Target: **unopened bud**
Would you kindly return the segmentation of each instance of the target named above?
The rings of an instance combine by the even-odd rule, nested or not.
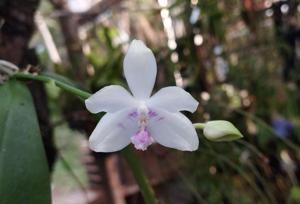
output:
[[[237,128],[231,123],[227,121],[223,120],[218,120],[214,121],[210,121],[206,123],[205,123],[203,132],[205,137],[209,140],[211,141],[218,142],[227,141],[231,141],[239,139],[243,137],[243,136]]]

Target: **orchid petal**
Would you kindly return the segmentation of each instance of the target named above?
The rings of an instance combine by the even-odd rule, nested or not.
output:
[[[198,149],[199,142],[198,137],[196,131],[191,122],[187,117],[180,113],[171,113],[160,109],[151,110],[156,113],[152,115],[154,116],[149,120],[149,131],[154,139],[156,141],[162,145],[168,147],[173,148],[184,151],[194,151]]]
[[[197,109],[199,102],[194,99],[192,95],[187,92],[183,89],[179,87],[173,86],[170,87],[162,88],[148,100],[147,104],[152,107],[156,107],[161,108],[170,112],[186,111],[193,112]]]
[[[157,69],[155,58],[151,50],[145,46],[143,42],[138,40],[133,40],[125,57],[124,62],[124,73],[129,87],[134,96],[139,99],[143,99],[148,98],[151,94],[155,81]]]
[[[124,108],[133,107],[135,104],[135,100],[127,90],[120,86],[116,85],[110,85],[112,86],[107,86],[103,88],[95,93],[85,101],[85,104],[88,110],[93,113],[96,113],[104,111],[105,112],[115,112],[120,110]]]
[[[130,115],[135,110],[130,109],[126,109],[113,113],[108,113],[103,116],[92,133],[89,139],[89,145],[92,150],[98,152],[114,152],[120,150],[126,146],[131,142],[130,137],[134,135],[138,129],[137,118]]]

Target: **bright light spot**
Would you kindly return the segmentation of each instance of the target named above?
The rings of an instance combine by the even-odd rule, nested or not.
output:
[[[176,49],[177,45],[176,41],[174,40],[168,40],[168,47],[173,50]]]
[[[266,0],[268,1],[264,1],[266,2],[264,3],[266,8],[268,8],[272,6],[272,2],[270,0]]]
[[[168,47],[172,50],[176,49],[177,45],[176,41],[175,32],[173,26],[172,20],[170,16],[169,10],[167,8],[163,8],[166,7],[168,5],[168,1],[166,0],[158,0],[158,2],[161,8],[161,10],[160,12],[164,28],[168,41]]]
[[[284,160],[288,160],[289,158],[288,154],[286,150],[282,150],[280,153],[281,158]]]
[[[202,92],[201,95],[202,100],[207,101],[210,99],[210,94],[207,92]]]
[[[246,90],[242,90],[240,91],[240,95],[243,99],[244,98],[248,97],[248,91]]]
[[[91,8],[92,4],[92,0],[68,0],[67,3],[67,4],[69,8],[72,12],[84,12]]]
[[[285,4],[281,5],[280,9],[282,13],[286,14],[289,10],[289,8],[288,4]]]
[[[84,40],[87,39],[87,33],[85,29],[79,29],[78,34],[78,38],[79,36],[80,40]]]
[[[169,10],[164,8],[164,9],[161,10],[161,17],[163,18],[167,18],[169,15]]]
[[[273,14],[273,10],[272,9],[268,9],[265,11],[265,15],[268,17],[271,17]]]
[[[289,155],[288,151],[287,150],[283,150],[280,152],[280,156],[283,161],[288,164],[293,163],[293,162],[290,156]]]
[[[221,55],[223,51],[223,46],[219,45],[215,46],[213,50],[215,55]]]
[[[237,65],[238,63],[238,55],[233,53],[230,55],[230,61],[232,65]]]
[[[215,58],[215,66],[214,66],[217,78],[221,81],[225,81],[227,73],[228,73],[228,63],[221,57],[219,56]]]
[[[193,5],[197,5],[198,4],[198,0],[191,0],[191,4]]]
[[[300,12],[300,3],[297,7],[297,11]]]
[[[252,121],[250,120],[248,120],[247,123],[247,129],[249,133],[253,135],[257,134],[257,130],[258,132],[256,124]]]
[[[178,53],[177,52],[173,52],[171,55],[171,60],[173,63],[177,63],[178,61]]]
[[[282,161],[282,166],[285,171],[290,172],[294,172],[296,168],[295,162],[293,160],[290,156],[287,150],[283,150],[280,152],[280,156],[283,162]]]
[[[129,37],[128,33],[124,30],[120,29],[118,34],[113,40],[113,45],[118,46],[116,45],[124,44],[129,41]]]
[[[181,87],[183,87],[183,80],[181,75],[179,71],[177,69],[174,73],[174,75],[176,86]]]
[[[234,87],[232,85],[228,84],[224,84],[223,83],[222,88],[230,98],[231,97],[234,95]]]
[[[217,171],[216,167],[214,166],[210,166],[209,169],[210,174],[215,175]]]
[[[164,25],[166,29],[173,27],[172,26],[172,19],[169,17],[168,17],[164,19],[163,22]]]
[[[158,4],[162,7],[167,7],[168,3],[168,0],[158,0]]]
[[[249,98],[247,98],[242,101],[242,102],[245,107],[249,107],[251,104],[251,102]]]
[[[89,76],[94,76],[95,75],[95,71],[94,67],[90,64],[88,64],[87,68],[87,72]]]
[[[250,152],[247,150],[245,150],[241,152],[240,157],[239,159],[241,163],[245,164],[249,163]]]
[[[203,36],[200,34],[196,34],[194,37],[194,43],[197,47],[198,46],[202,45],[203,41]]]
[[[198,7],[194,7],[191,13],[190,19],[189,20],[191,24],[195,24],[198,20],[200,15],[200,9]]]

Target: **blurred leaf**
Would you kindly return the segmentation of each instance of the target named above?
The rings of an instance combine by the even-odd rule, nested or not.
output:
[[[265,146],[271,142],[272,140],[276,139],[275,135],[269,132],[271,131],[265,128],[267,127],[265,127],[261,124],[257,124],[258,129],[257,138],[259,145],[264,146]]]
[[[7,204],[18,204],[22,203],[39,204],[51,204],[49,177],[49,172],[46,160],[35,110],[34,108],[32,99],[27,87],[16,81],[10,81],[0,87],[0,168],[0,203]]]
[[[293,187],[290,192],[289,198],[290,200],[299,202],[300,200],[300,187]]]

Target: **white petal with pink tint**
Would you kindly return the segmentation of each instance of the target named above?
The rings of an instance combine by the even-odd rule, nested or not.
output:
[[[107,86],[103,88],[95,93],[85,101],[86,106],[89,111],[93,113],[96,113],[104,111],[105,112],[115,112],[120,110],[124,108],[132,107],[135,105],[136,101],[128,91],[124,88],[120,86],[116,85],[110,85],[112,86]]]
[[[199,103],[187,92],[183,89],[179,87],[173,86],[170,87],[162,88],[150,98],[147,102],[148,105],[153,107],[157,107],[171,112],[186,111],[193,112],[196,110]]]
[[[156,63],[155,58],[151,50],[145,46],[143,42],[139,40],[133,40],[125,57],[124,62],[124,74],[127,81],[129,87],[131,91],[136,98],[141,99],[149,98],[154,86],[157,71],[157,67]]]
[[[199,140],[195,129],[192,123],[187,117],[180,113],[172,113],[165,111],[161,109],[152,110],[157,114],[150,119],[149,124],[149,131],[154,140],[160,144],[167,147],[173,148],[184,151],[193,151],[197,149],[199,144]]]
[[[130,138],[135,134],[138,128],[138,124],[135,116],[130,115],[135,112],[131,109],[127,109],[112,113],[108,113],[103,116],[92,133],[89,139],[90,148],[94,151],[99,152],[112,152],[117,151],[122,149],[126,146],[131,142]]]

